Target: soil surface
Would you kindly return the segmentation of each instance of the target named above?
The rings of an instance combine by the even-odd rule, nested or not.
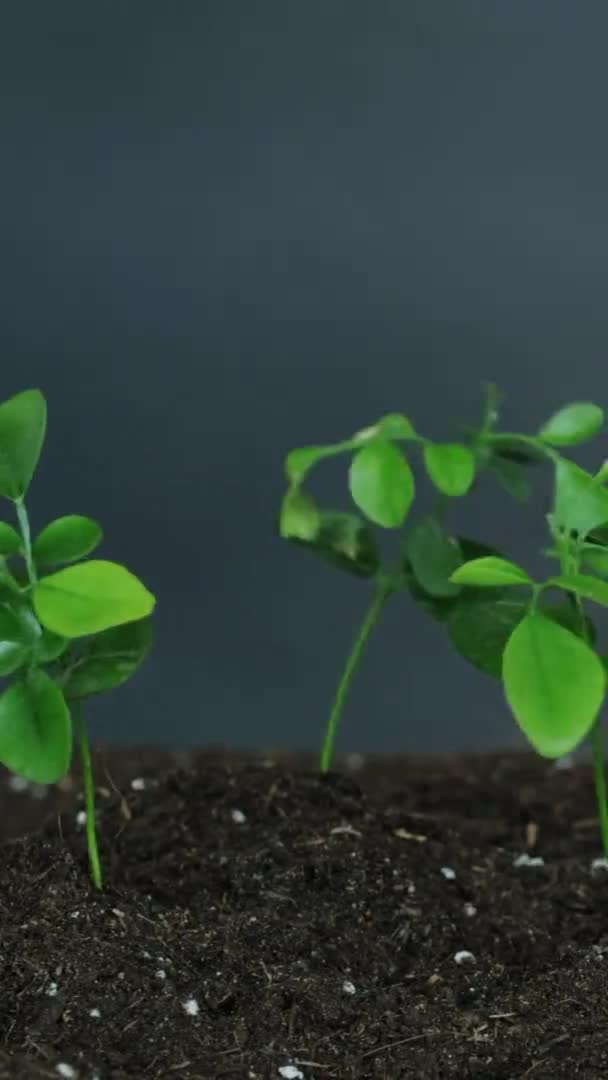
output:
[[[152,749],[103,749],[95,754],[101,854],[107,887],[99,894],[89,883],[79,777],[59,788],[15,790],[4,773],[0,777],[0,1080],[222,1080],[362,1080],[368,1078],[427,1080],[594,1080],[608,1076],[608,870],[592,864],[600,853],[590,770],[584,765],[560,769],[527,755],[505,754],[429,759],[399,757],[340,760],[334,773],[320,780],[311,756],[267,754],[232,755],[219,749],[181,756]]]

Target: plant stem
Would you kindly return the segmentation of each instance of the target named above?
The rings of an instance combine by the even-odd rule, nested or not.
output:
[[[85,794],[86,826],[90,871],[93,883],[97,889],[102,889],[102,875],[97,844],[95,817],[95,794],[91,761],[89,743],[85,725],[82,718],[82,707],[80,702],[74,702],[71,707],[77,730],[82,763]]]
[[[359,663],[371,631],[376,623],[383,608],[393,589],[393,582],[382,574],[377,580],[376,590],[347,660],[344,670],[335,695],[327,726],[321,754],[320,767],[322,773],[326,773],[330,767],[337,728],[342,711],[354,673]]]
[[[24,555],[28,577],[31,586],[36,584],[37,576],[32,553],[31,534],[29,519],[26,507],[22,497],[15,502],[18,521],[23,541]]]
[[[594,781],[598,808],[604,858],[608,859],[608,807],[601,724],[599,718],[594,724],[591,735],[592,747]]]

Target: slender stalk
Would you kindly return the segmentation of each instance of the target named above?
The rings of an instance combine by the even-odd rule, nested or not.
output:
[[[37,579],[37,575],[32,553],[31,534],[29,519],[26,507],[22,498],[15,502],[17,516],[23,542],[23,550],[27,573],[30,585],[36,584]]]
[[[338,724],[353,676],[359,663],[371,632],[378,619],[385,604],[393,590],[393,585],[390,579],[383,576],[378,578],[375,592],[362,624],[354,642],[336,691],[327,726],[321,754],[320,767],[322,773],[326,773],[330,767]]]
[[[85,796],[86,828],[90,870],[93,883],[98,890],[103,888],[102,875],[97,843],[95,819],[95,794],[91,761],[89,743],[85,725],[82,718],[82,708],[80,702],[75,702],[72,706],[72,712],[78,735],[83,772]]]
[[[608,859],[608,802],[603,745],[601,722],[601,718],[597,717],[591,732],[591,740],[594,782],[604,858]],[[581,622],[583,637],[587,644],[590,644],[582,601],[580,595],[576,593],[576,603]],[[576,560],[575,570],[578,569],[578,560]]]

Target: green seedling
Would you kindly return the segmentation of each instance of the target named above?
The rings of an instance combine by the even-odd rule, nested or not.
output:
[[[74,732],[78,740],[83,768],[89,865],[94,886],[102,889],[102,876],[96,836],[94,786],[88,738],[82,712],[85,699],[125,683],[141,665],[152,643],[151,616],[156,599],[128,569],[111,561],[87,558],[102,541],[102,529],[95,520],[78,514],[54,519],[32,538],[26,498],[46,436],[47,406],[40,390],[27,390],[0,404],[0,495],[14,506],[17,527],[0,521],[0,677],[10,680],[0,696],[0,762],[13,773],[39,784],[55,783],[70,770]]]
[[[418,433],[407,417],[393,413],[338,444],[294,449],[286,459],[287,490],[281,506],[279,534],[332,564],[374,584],[373,596],[340,678],[323,737],[320,764],[322,773],[330,768],[338,725],[353,678],[371,632],[390,597],[404,593],[445,627],[451,645],[478,670],[502,681],[505,698],[517,723],[537,753],[549,759],[561,758],[591,736],[595,784],[604,854],[608,858],[608,808],[599,715],[606,695],[608,660],[597,649],[597,630],[586,609],[588,604],[608,607],[608,464],[591,474],[564,456],[563,449],[576,447],[599,433],[605,419],[601,409],[590,403],[573,403],[559,410],[533,435],[498,432],[499,394],[489,386],[481,425],[465,429],[460,442],[436,443]],[[545,554],[558,563],[555,571],[538,583],[526,570],[483,542],[450,534],[445,521],[449,501],[465,496],[476,484],[481,473],[490,471],[509,494],[523,502],[530,497],[530,468],[548,462],[554,473],[553,509],[547,517],[550,541]],[[349,493],[359,513],[321,510],[303,485],[318,462],[339,455],[347,455]],[[416,492],[414,459],[438,495],[437,512],[414,521],[401,541],[394,566],[383,566],[371,526],[400,531],[411,514]]]

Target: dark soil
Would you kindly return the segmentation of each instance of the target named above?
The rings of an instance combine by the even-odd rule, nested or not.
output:
[[[210,750],[185,758],[150,750],[96,754],[101,849],[107,889],[99,894],[89,885],[84,830],[77,820],[80,784],[35,798],[30,791],[14,793],[2,779],[0,869],[0,1080],[67,1077],[79,1080],[266,1080],[362,1080],[366,1078],[434,1080],[592,1080],[608,1076],[608,871],[590,867],[600,852],[589,768],[558,769],[523,754],[426,760],[395,757],[348,764],[321,781],[310,758],[237,757]],[[513,865],[521,854],[544,859],[543,865]]]

